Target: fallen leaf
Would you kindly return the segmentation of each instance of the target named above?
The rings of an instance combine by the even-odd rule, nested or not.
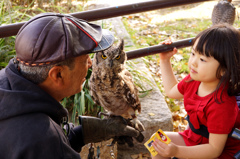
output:
[[[138,154],[135,154],[130,156],[132,157],[130,158],[134,159],[138,159]]]
[[[153,113],[148,113],[149,116],[155,116],[155,114]]]

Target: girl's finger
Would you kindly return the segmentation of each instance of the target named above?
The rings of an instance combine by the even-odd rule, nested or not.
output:
[[[152,143],[154,144],[152,144],[155,150],[159,152],[159,153],[164,152],[166,145],[163,144],[166,144],[162,142],[157,139]]]
[[[166,148],[168,145],[166,143],[162,142],[161,141],[157,139],[156,141],[155,139],[156,144],[164,148]]]
[[[178,50],[177,49],[175,46],[173,50],[174,54],[176,54]]]
[[[172,43],[173,42],[169,39],[166,40],[162,42],[160,42],[160,44],[164,44],[168,45]]]

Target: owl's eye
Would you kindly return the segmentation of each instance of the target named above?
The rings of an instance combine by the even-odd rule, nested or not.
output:
[[[120,59],[121,56],[119,54],[116,58],[117,60]]]
[[[108,58],[107,57],[107,56],[103,54],[102,57],[104,59]]]

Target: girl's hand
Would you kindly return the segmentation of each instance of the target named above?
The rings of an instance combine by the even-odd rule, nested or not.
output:
[[[153,144],[152,145],[156,151],[157,151],[160,156],[165,157],[172,157],[176,154],[178,149],[177,145],[175,145],[175,144],[171,142],[168,144],[166,144],[157,139],[153,142]]]
[[[177,53],[177,49],[175,48],[171,51],[170,51],[158,54],[160,55],[160,60],[169,60],[173,55]],[[168,40],[166,40],[161,43],[161,44],[170,45],[172,42],[170,39]]]

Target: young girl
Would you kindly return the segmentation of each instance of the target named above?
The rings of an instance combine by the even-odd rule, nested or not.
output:
[[[198,34],[193,42],[192,54],[191,52],[188,64],[190,72],[191,73],[178,83],[173,73],[170,61],[170,59],[177,51],[176,47],[171,52],[164,53],[160,53],[160,67],[161,67],[163,83],[166,94],[171,98],[177,99],[184,98],[184,102],[185,108],[188,114],[189,128],[183,132],[166,132],[166,135],[170,137],[171,141],[168,145],[158,140],[155,141],[152,145],[158,153],[158,155],[152,158],[157,159],[174,157],[181,158],[200,158],[204,159],[215,158],[228,159],[233,158],[234,154],[240,150],[240,141],[227,136],[237,124],[237,117],[239,110],[237,105],[235,96],[240,90],[240,32],[232,26],[225,24],[214,26]],[[167,41],[162,44],[171,44],[171,42]]]

